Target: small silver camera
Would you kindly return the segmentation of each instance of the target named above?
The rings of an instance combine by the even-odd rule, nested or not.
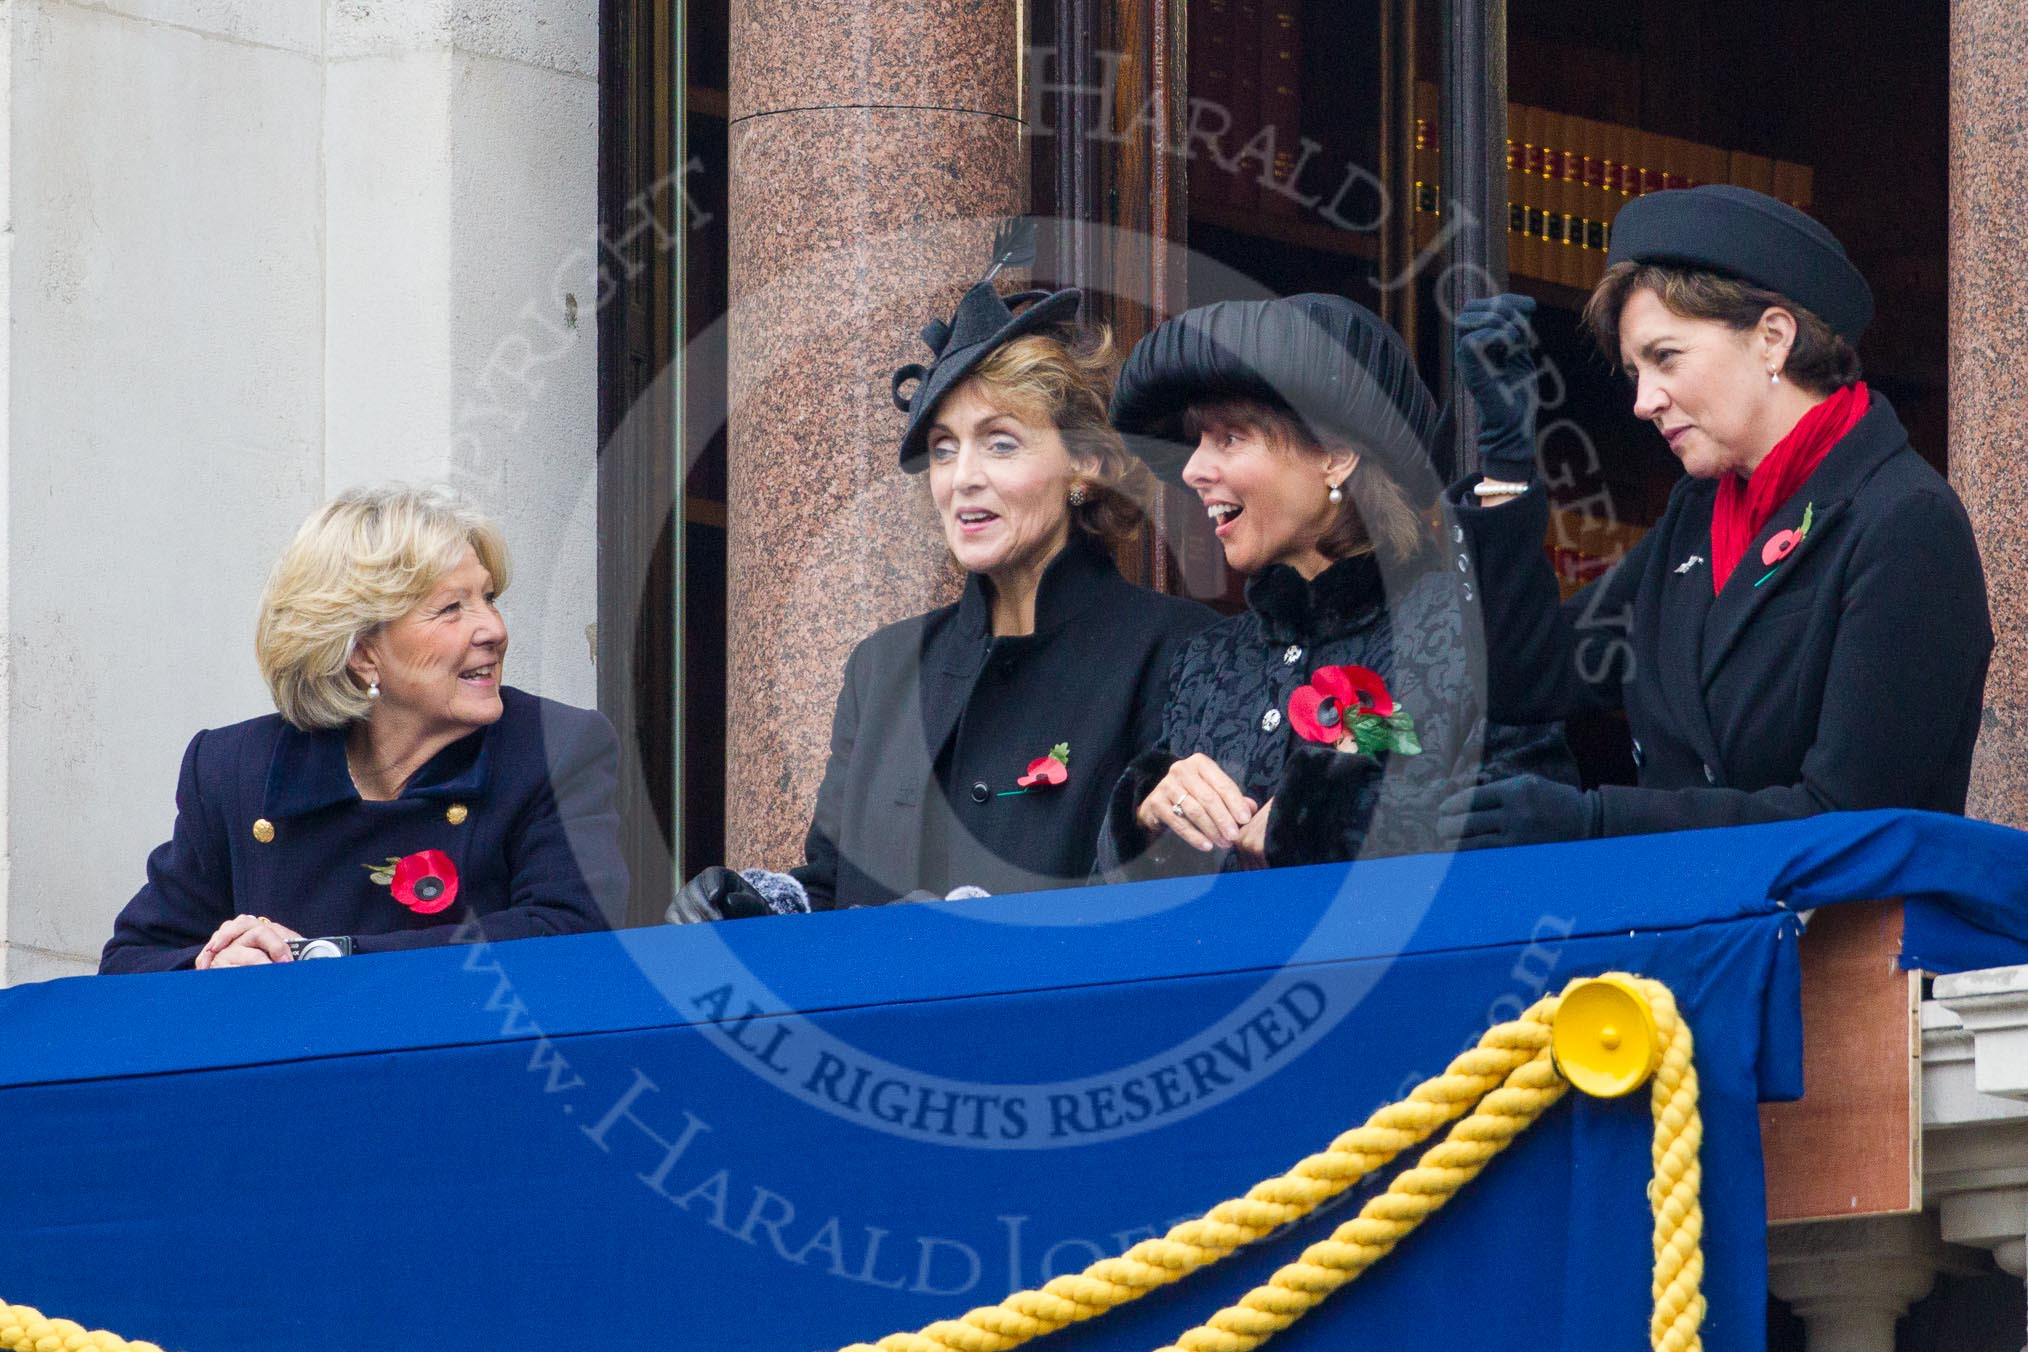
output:
[[[352,955],[354,951],[352,936],[347,935],[296,939],[287,941],[293,959],[300,960],[343,957]]]

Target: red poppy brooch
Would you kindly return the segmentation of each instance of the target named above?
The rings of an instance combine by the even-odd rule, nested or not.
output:
[[[1289,723],[1302,738],[1345,751],[1371,754],[1384,750],[1408,756],[1422,751],[1412,716],[1397,705],[1380,674],[1360,665],[1322,667],[1312,674],[1310,683],[1298,688],[1289,699]]]
[[[1814,507],[1814,502],[1807,504],[1800,526],[1794,529],[1785,529],[1777,532],[1766,541],[1762,554],[1762,562],[1770,571],[1753,585],[1757,587],[1772,577],[1778,567],[1806,538],[1812,526]]]
[[[1053,746],[1047,754],[1030,762],[1025,773],[1015,781],[1023,790],[1059,786],[1067,781],[1068,771],[1069,748],[1066,741]]]
[[[366,865],[373,883],[389,887],[395,900],[418,914],[437,914],[452,905],[458,893],[459,881],[456,868],[449,856],[439,850],[425,850],[403,857],[388,857],[384,863]]]

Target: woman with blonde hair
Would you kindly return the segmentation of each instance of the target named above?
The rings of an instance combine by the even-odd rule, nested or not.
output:
[[[998,294],[991,279],[1001,266],[1026,261],[1017,229],[1004,233],[992,272],[966,292],[951,320],[934,319],[921,332],[935,359],[894,373],[894,402],[909,416],[898,456],[904,471],[923,473],[947,546],[968,577],[959,602],[879,630],[849,657],[803,862],[785,872],[706,870],[681,891],[669,919],[680,922],[884,903],[902,897],[943,897],[958,887],[998,893],[1047,889],[1088,880],[1107,790],[1126,764],[1158,734],[1170,663],[1191,636],[1216,617],[1206,606],[1133,586],[1118,574],[1108,550],[1134,537],[1150,482],[1107,421],[1114,357],[1105,331],[1075,324],[1080,292]]]
[[[614,802],[618,741],[604,717],[504,687],[508,632],[495,600],[508,581],[507,547],[495,525],[445,492],[394,487],[346,492],[311,515],[275,566],[260,604],[255,650],[278,712],[195,736],[182,759],[173,837],[149,856],[147,881],[121,913],[100,961],[103,974],[258,965],[311,957],[601,930],[624,904],[627,881]]]

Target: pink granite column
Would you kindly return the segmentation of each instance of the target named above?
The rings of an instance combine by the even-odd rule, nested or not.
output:
[[[2028,828],[2028,473],[2028,406],[2020,398],[2023,370],[2028,367],[2028,31],[2013,0],[1953,0],[1950,89],[1950,478],[1967,506],[1980,544],[1997,638],[1987,689],[1984,724],[1974,761],[1969,812],[1981,818]]]
[[[903,419],[890,402],[889,372],[927,354],[916,333],[932,314],[948,315],[965,286],[981,273],[994,218],[1026,207],[1020,121],[1020,40],[1016,0],[734,0],[731,24],[727,852],[733,865],[784,868],[799,861],[845,659],[854,643],[879,626],[950,600],[958,587],[919,479],[900,474],[895,454]]]

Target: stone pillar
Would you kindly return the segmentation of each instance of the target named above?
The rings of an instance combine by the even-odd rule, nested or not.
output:
[[[1987,686],[1984,724],[1974,761],[1969,808],[1972,816],[2028,827],[2028,784],[2018,770],[2028,759],[2028,531],[2028,483],[2020,474],[2021,445],[2028,440],[2028,416],[2016,394],[2028,319],[2028,92],[2028,35],[2011,0],[1955,0],[1951,7],[1949,343],[1950,478],[1968,508],[1984,560],[1997,642]]]
[[[915,335],[931,314],[947,315],[966,284],[982,273],[993,219],[1025,208],[1021,135],[1019,10],[1014,0],[826,0],[736,0],[731,13],[727,825],[729,863],[784,868],[799,861],[845,657],[873,628],[950,600],[956,585],[921,483],[898,472],[895,455],[903,420],[890,401],[889,372],[928,353]]]
[[[1808,1352],[1895,1352],[1895,1325],[1911,1304],[1927,1293],[1946,1258],[1933,1218],[1917,1214],[1782,1226],[1769,1233],[1769,1291],[1789,1305],[1806,1325]]]

